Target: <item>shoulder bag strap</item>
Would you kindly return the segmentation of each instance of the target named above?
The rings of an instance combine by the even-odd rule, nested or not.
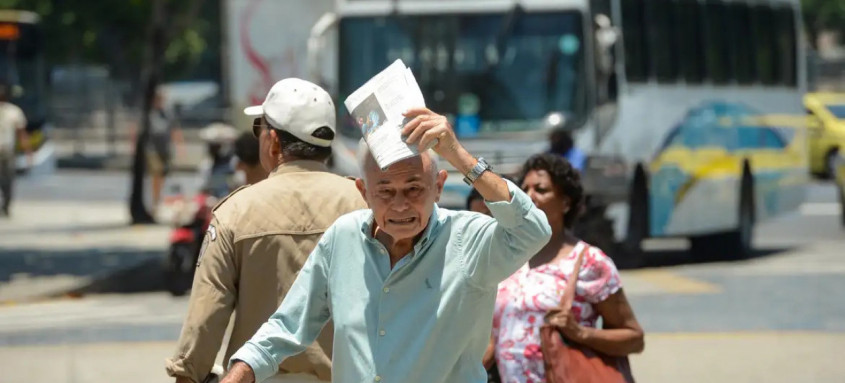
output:
[[[579,253],[572,271],[567,281],[559,307],[563,311],[569,311],[573,303],[576,292],[576,288],[580,271],[585,253],[589,250],[590,246],[585,242],[582,241],[583,247]]]

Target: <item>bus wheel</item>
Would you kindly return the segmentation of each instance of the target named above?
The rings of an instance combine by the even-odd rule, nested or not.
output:
[[[839,193],[839,197],[841,212],[841,223],[844,228],[845,226],[845,182],[843,182],[843,184],[838,186]]]
[[[834,148],[830,150],[825,157],[824,168],[822,176],[823,179],[836,179],[836,170],[838,157],[839,153],[839,149]]]
[[[745,171],[742,178],[738,223],[737,229],[733,231],[691,238],[691,250],[693,257],[697,260],[739,260],[748,258],[752,253],[753,230],[755,222],[752,179],[749,171]]]
[[[642,241],[647,237],[649,232],[648,212],[648,190],[646,184],[645,174],[642,168],[638,167],[633,181],[629,202],[629,215],[627,233],[623,241],[618,244],[618,262],[614,259],[618,266],[624,268],[634,268],[643,266],[645,256],[642,246]]]

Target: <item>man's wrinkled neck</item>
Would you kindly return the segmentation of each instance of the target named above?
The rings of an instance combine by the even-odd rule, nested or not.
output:
[[[411,238],[401,239],[397,240],[379,228],[378,224],[374,222],[372,236],[383,245],[387,249],[391,264],[391,269],[400,260],[412,252],[415,245],[423,236],[426,230],[425,228],[415,236]],[[432,223],[429,220],[429,225]]]

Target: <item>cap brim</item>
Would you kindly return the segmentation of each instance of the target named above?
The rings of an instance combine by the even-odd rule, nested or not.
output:
[[[248,116],[255,117],[261,116],[265,114],[264,113],[263,105],[257,105],[255,106],[251,106],[244,109],[244,114]]]

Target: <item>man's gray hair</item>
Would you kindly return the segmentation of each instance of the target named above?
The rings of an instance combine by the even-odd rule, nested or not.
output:
[[[375,161],[365,140],[361,139],[358,144],[358,148],[356,152],[356,156],[361,176],[362,179],[366,180],[367,169],[368,161]],[[431,168],[430,170],[433,178],[436,179],[438,172],[438,155],[434,152],[430,150],[426,153],[431,161]]]

